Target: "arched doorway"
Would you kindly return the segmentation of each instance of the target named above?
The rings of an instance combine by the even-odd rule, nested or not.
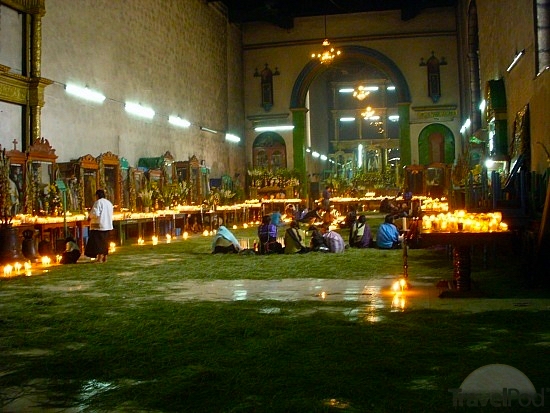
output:
[[[418,142],[419,156],[419,163],[422,165],[427,165],[435,163],[453,164],[455,157],[455,140],[452,132],[447,126],[440,124],[432,124],[425,127],[420,133]]]
[[[306,138],[308,131],[307,118],[306,114],[308,110],[307,104],[308,92],[314,81],[325,73],[330,71],[341,62],[353,62],[353,64],[369,67],[383,75],[386,83],[394,88],[396,99],[395,107],[396,115],[399,120],[395,137],[398,143],[402,165],[410,164],[411,154],[409,121],[410,91],[405,78],[395,63],[385,55],[373,49],[360,46],[343,46],[342,55],[339,59],[338,63],[334,62],[330,65],[325,65],[315,60],[309,62],[303,69],[295,81],[291,97],[290,108],[293,114],[293,146],[294,168],[301,172],[301,176],[306,180]]]
[[[271,171],[275,171],[279,169],[287,167],[286,144],[282,136],[274,132],[264,132],[256,137],[253,144],[253,164],[254,168],[265,169]]]

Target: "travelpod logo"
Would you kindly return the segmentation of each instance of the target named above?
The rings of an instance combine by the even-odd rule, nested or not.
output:
[[[452,394],[453,403],[453,407],[544,407],[545,399],[545,394],[550,392],[549,388],[542,388],[538,393],[528,377],[516,368],[502,364],[490,364],[477,369],[470,374],[462,383],[460,388],[447,390]]]

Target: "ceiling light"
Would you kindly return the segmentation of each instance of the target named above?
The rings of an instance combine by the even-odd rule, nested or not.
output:
[[[225,138],[227,141],[236,142],[240,142],[241,138],[233,134],[227,133],[226,132]]]
[[[368,119],[372,117],[375,113],[372,107],[368,106],[365,110],[365,111],[361,113],[361,116],[366,119]]]
[[[362,86],[358,86],[353,92],[353,97],[354,97],[361,101],[365,99],[370,93],[370,92],[366,87]]]
[[[325,14],[324,19],[324,30],[325,38],[322,44],[323,51],[319,53],[314,53],[310,56],[319,60],[321,64],[327,63],[331,63],[333,59],[341,54],[341,50],[334,49],[334,47],[330,46],[330,43],[327,37],[327,20]]]
[[[186,128],[190,126],[191,124],[188,120],[181,118],[177,116],[169,116],[169,123],[173,125]]]
[[[127,102],[125,104],[125,110],[129,113],[142,117],[146,118],[151,119],[155,116],[155,111],[151,108],[145,107],[139,104]]]
[[[218,132],[219,131],[215,130],[205,127],[201,126],[198,128],[202,131],[209,132],[207,133],[217,134]]]
[[[278,126],[263,126],[254,128],[255,132],[274,131],[284,131],[293,130],[295,126],[291,125],[280,125]]]
[[[81,87],[71,84],[67,84],[65,87],[66,92],[70,94],[93,102],[102,103],[106,98],[104,95],[98,92],[91,90],[87,87]]]

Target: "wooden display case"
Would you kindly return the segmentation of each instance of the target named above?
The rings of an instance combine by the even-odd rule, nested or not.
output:
[[[122,207],[122,181],[120,161],[118,156],[110,152],[106,152],[97,157],[99,169],[99,175],[100,187],[104,189],[107,198],[113,203],[115,210],[120,210]]]
[[[50,207],[47,200],[52,185],[57,177],[56,168],[56,163],[57,155],[47,139],[41,138],[35,141],[28,149],[25,175],[25,213],[35,215],[46,215],[50,213]]]

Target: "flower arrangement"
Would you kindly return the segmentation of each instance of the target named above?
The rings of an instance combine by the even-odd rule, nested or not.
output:
[[[272,171],[268,169],[256,168],[248,171],[251,181],[251,186],[256,188],[269,187],[269,186],[282,188],[299,186],[300,182],[299,178],[301,174],[296,170],[291,170],[283,168]]]
[[[154,191],[149,188],[145,188],[140,191],[139,190],[138,196],[141,200],[143,208],[144,207],[149,208],[152,206],[153,200]]]

